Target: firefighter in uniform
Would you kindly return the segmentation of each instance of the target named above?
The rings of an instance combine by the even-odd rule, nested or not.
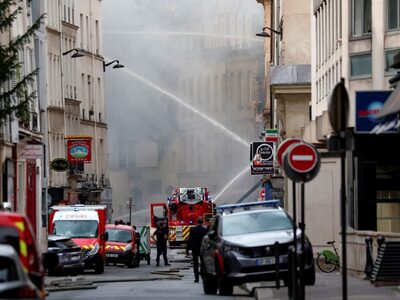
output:
[[[199,265],[200,250],[203,237],[207,234],[207,229],[202,226],[203,222],[203,219],[200,215],[197,219],[197,226],[191,228],[188,240],[187,249],[187,254],[189,249],[192,251],[193,265],[194,272],[195,278],[194,282],[199,282],[199,268],[198,263]]]
[[[156,231],[153,233],[152,238],[156,240],[157,249],[156,266],[159,266],[160,258],[161,254],[162,255],[164,260],[165,266],[170,266],[169,262],[168,264],[167,251],[168,230],[165,221],[161,221],[157,227]]]

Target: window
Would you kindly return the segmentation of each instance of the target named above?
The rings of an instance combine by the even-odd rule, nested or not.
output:
[[[397,69],[391,68],[387,68],[394,63],[394,56],[399,53],[400,53],[400,49],[394,49],[396,50],[391,50],[385,51],[385,62],[386,60],[385,68],[385,72],[395,72],[396,70]]]
[[[372,69],[371,56],[370,52],[369,54],[357,55],[351,56],[351,77],[355,77],[362,76],[371,75]]]
[[[387,3],[387,26],[388,30],[399,29],[400,27],[400,23],[399,19],[400,15],[400,0],[388,0]]]
[[[353,36],[359,36],[371,33],[372,20],[371,5],[371,0],[353,0],[352,11],[352,20]]]

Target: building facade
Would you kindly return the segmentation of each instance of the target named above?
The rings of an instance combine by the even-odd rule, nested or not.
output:
[[[104,79],[104,62],[101,37],[101,1],[80,1],[67,0],[59,2],[48,0],[46,8],[49,16],[47,26],[48,70],[47,75],[49,84],[47,92],[48,104],[48,125],[49,163],[57,158],[69,158],[69,141],[86,141],[90,144],[91,160],[70,162],[71,166],[68,172],[58,172],[54,170],[50,170],[48,182],[48,190],[51,198],[50,202],[54,204],[61,202],[95,204],[105,203],[111,208],[111,189],[108,172],[107,139],[107,126],[105,116]]]
[[[311,11],[311,2],[306,0],[302,1],[292,1],[288,0],[276,1],[260,1],[264,6],[265,62],[266,94],[264,119],[266,128],[277,128],[282,141],[289,138],[303,139],[314,144],[319,150],[321,158],[321,174],[305,185],[305,215],[306,231],[313,244],[315,253],[325,245],[327,240],[337,240],[339,229],[339,208],[334,204],[339,202],[339,178],[338,158],[328,154],[324,147],[324,141],[320,141],[309,135],[312,94],[312,79],[314,75],[312,66]],[[288,212],[293,215],[293,186],[291,181],[285,178],[284,183],[285,196],[284,205]],[[300,197],[297,197],[297,219],[300,220]],[[300,185],[296,185],[296,193],[300,196]],[[276,175],[284,175],[282,170],[278,169]],[[320,227],[321,222],[327,226]]]
[[[77,1],[72,0],[54,1],[37,0],[17,2],[22,9],[10,31],[1,35],[1,42],[6,43],[12,38],[25,32],[28,27],[43,14],[46,14],[41,27],[36,32],[31,42],[26,44],[20,55],[22,66],[11,85],[22,76],[37,68],[38,72],[36,78],[29,91],[36,91],[37,97],[31,102],[29,116],[19,120],[11,118],[1,128],[1,185],[2,206],[27,215],[31,221],[38,239],[45,248],[47,222],[46,218],[48,206],[60,203],[92,203],[109,205],[111,214],[111,189],[108,172],[107,127],[105,116],[104,79],[104,63],[101,38],[101,0]],[[51,167],[51,162],[57,158],[68,159],[67,146],[68,139],[87,139],[91,145],[91,161],[86,163],[71,163],[69,170],[58,172]]]
[[[41,216],[42,207],[44,207],[41,201],[43,165],[44,160],[43,151],[43,136],[41,132],[39,98],[36,96],[30,101],[28,113],[18,118],[14,115],[9,117],[1,127],[0,142],[1,188],[1,206],[12,211],[16,211],[27,215],[33,226],[34,231],[40,240],[43,233],[42,228],[43,224]],[[32,1],[21,1],[11,7],[10,12],[20,7],[22,11],[17,15],[13,24],[8,31],[3,32],[0,36],[0,41],[3,45],[7,45],[11,39],[15,39],[19,35],[24,34],[37,18],[34,12]],[[1,87],[2,92],[12,89],[20,82],[22,78],[33,71],[37,68],[35,48],[34,40],[32,39],[23,46],[19,53],[19,58],[21,65],[16,71],[14,75],[8,83]],[[27,93],[31,93],[37,90],[37,78],[28,87]]]
[[[399,190],[398,185],[399,173],[398,145],[399,135],[394,133],[372,134],[370,129],[361,128],[361,124],[368,118],[372,124],[379,122],[374,118],[375,110],[361,108],[371,100],[362,96],[375,91],[375,98],[383,91],[390,91],[389,79],[395,74],[395,70],[389,67],[393,62],[393,58],[400,50],[399,1],[373,0],[353,0],[351,1],[313,1],[312,34],[313,43],[312,84],[313,96],[311,106],[311,121],[306,131],[312,140],[325,141],[327,136],[332,132],[328,120],[328,106],[330,93],[334,86],[343,78],[349,95],[350,104],[348,130],[353,137],[353,147],[347,151],[346,169],[348,222],[350,228],[348,240],[348,266],[350,271],[362,272],[365,266],[365,237],[371,237],[375,239],[379,234],[388,238],[398,238],[400,231]]]

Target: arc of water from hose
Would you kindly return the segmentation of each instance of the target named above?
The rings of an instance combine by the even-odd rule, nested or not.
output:
[[[213,200],[215,202],[217,202],[221,195],[237,180],[247,172],[249,171],[249,166],[247,166],[239,173],[225,185],[223,189],[217,194]]]
[[[210,117],[204,113],[198,110],[170,92],[160,87],[154,83],[132,71],[131,69],[125,66],[122,70],[130,75],[140,81],[170,98],[202,118],[225,133],[227,135],[244,146],[249,148],[249,143],[230,130],[220,123]]]

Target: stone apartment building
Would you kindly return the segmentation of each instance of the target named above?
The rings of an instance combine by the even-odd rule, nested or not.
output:
[[[321,169],[318,176],[312,181],[306,184],[306,229],[316,251],[324,246],[327,240],[340,240],[340,169],[338,155],[327,151],[327,138],[333,131],[329,123],[328,112],[329,97],[334,86],[343,78],[348,91],[350,103],[348,131],[353,137],[353,150],[346,153],[346,170],[348,225],[348,269],[354,272],[362,272],[365,266],[365,238],[381,235],[387,238],[397,238],[399,231],[399,208],[397,202],[399,195],[397,182],[399,177],[398,145],[398,135],[389,133],[378,135],[360,129],[358,124],[366,118],[360,109],[367,100],[360,98],[365,92],[372,92],[390,91],[389,79],[395,74],[395,70],[389,67],[393,62],[393,58],[399,51],[399,2],[382,0],[320,1],[260,1],[265,7],[265,25],[280,32],[275,34],[266,29],[271,37],[266,39],[266,58],[266,76],[270,77],[266,103],[271,105],[271,119],[270,126],[279,128],[282,138],[294,137],[301,138],[317,146],[321,157]],[[291,200],[291,188],[287,187],[286,199]],[[308,74],[300,70],[308,67]],[[370,116],[372,122],[378,123]],[[288,206],[290,211],[290,200]]]
[[[68,158],[67,148],[69,141],[85,141],[91,145],[91,160],[83,162],[72,162],[69,172],[58,172],[50,169],[48,184],[48,189],[53,205],[61,201],[75,203],[98,204],[102,203],[107,204],[111,207],[111,192],[108,171],[107,142],[107,126],[105,116],[104,79],[104,61],[102,49],[101,18],[101,1],[94,0],[86,1],[64,0],[66,1],[48,1],[46,8],[50,12],[47,24],[47,54],[48,58],[47,79],[49,83],[47,91],[48,117],[48,158],[50,162],[57,158]]]
[[[10,37],[20,34],[42,14],[46,14],[43,24],[21,54],[25,74],[38,67],[38,73],[32,89],[37,91],[37,99],[32,103],[29,121],[14,120],[6,123],[2,128],[1,156],[2,174],[2,202],[8,202],[11,209],[28,215],[40,240],[45,239],[47,205],[46,198],[49,205],[60,203],[105,203],[111,208],[111,189],[108,172],[107,127],[105,118],[104,77],[104,63],[101,38],[101,1],[96,0],[82,1],[67,0],[59,1],[34,0],[18,2],[23,10],[12,28]],[[59,158],[67,159],[67,148],[68,139],[84,139],[91,144],[91,162],[72,163],[68,171],[56,172],[51,166],[52,161]]]
[[[43,165],[44,158],[43,153],[43,135],[41,130],[40,117],[40,107],[39,98],[35,97],[30,103],[28,115],[20,118],[16,118],[10,117],[0,128],[0,141],[1,189],[0,193],[1,205],[13,211],[17,211],[27,215],[33,226],[33,230],[41,240],[43,233],[42,227],[43,225],[41,215],[43,205],[41,200]],[[0,34],[0,42],[4,44],[8,44],[10,40],[26,32],[29,26],[33,24],[37,18],[35,14],[32,1],[20,1],[18,4],[21,10],[9,31],[4,32]],[[1,87],[3,92],[15,86],[23,77],[37,68],[34,40],[28,41],[20,51],[20,61],[22,64],[8,84]],[[28,94],[36,90],[37,79],[36,79],[28,89]],[[18,8],[15,5],[12,10]]]
[[[312,14],[312,36],[313,76],[312,83],[313,95],[311,105],[311,121],[308,130],[311,140],[324,141],[331,130],[329,126],[327,107],[330,93],[336,83],[344,78],[350,102],[348,130],[353,136],[353,150],[346,153],[347,201],[349,231],[348,236],[348,267],[350,271],[361,272],[365,266],[365,237],[372,237],[375,242],[378,235],[384,236],[388,239],[400,237],[400,207],[398,203],[400,196],[398,181],[400,177],[400,170],[398,134],[394,133],[372,134],[370,129],[362,127],[367,118],[372,125],[379,123],[372,115],[364,115],[365,108],[369,112],[372,103],[380,109],[382,102],[376,104],[383,91],[390,91],[389,79],[395,74],[395,69],[390,68],[394,55],[400,52],[399,1],[372,0],[332,1],[313,1]],[[374,92],[372,99],[367,98],[368,92]]]

